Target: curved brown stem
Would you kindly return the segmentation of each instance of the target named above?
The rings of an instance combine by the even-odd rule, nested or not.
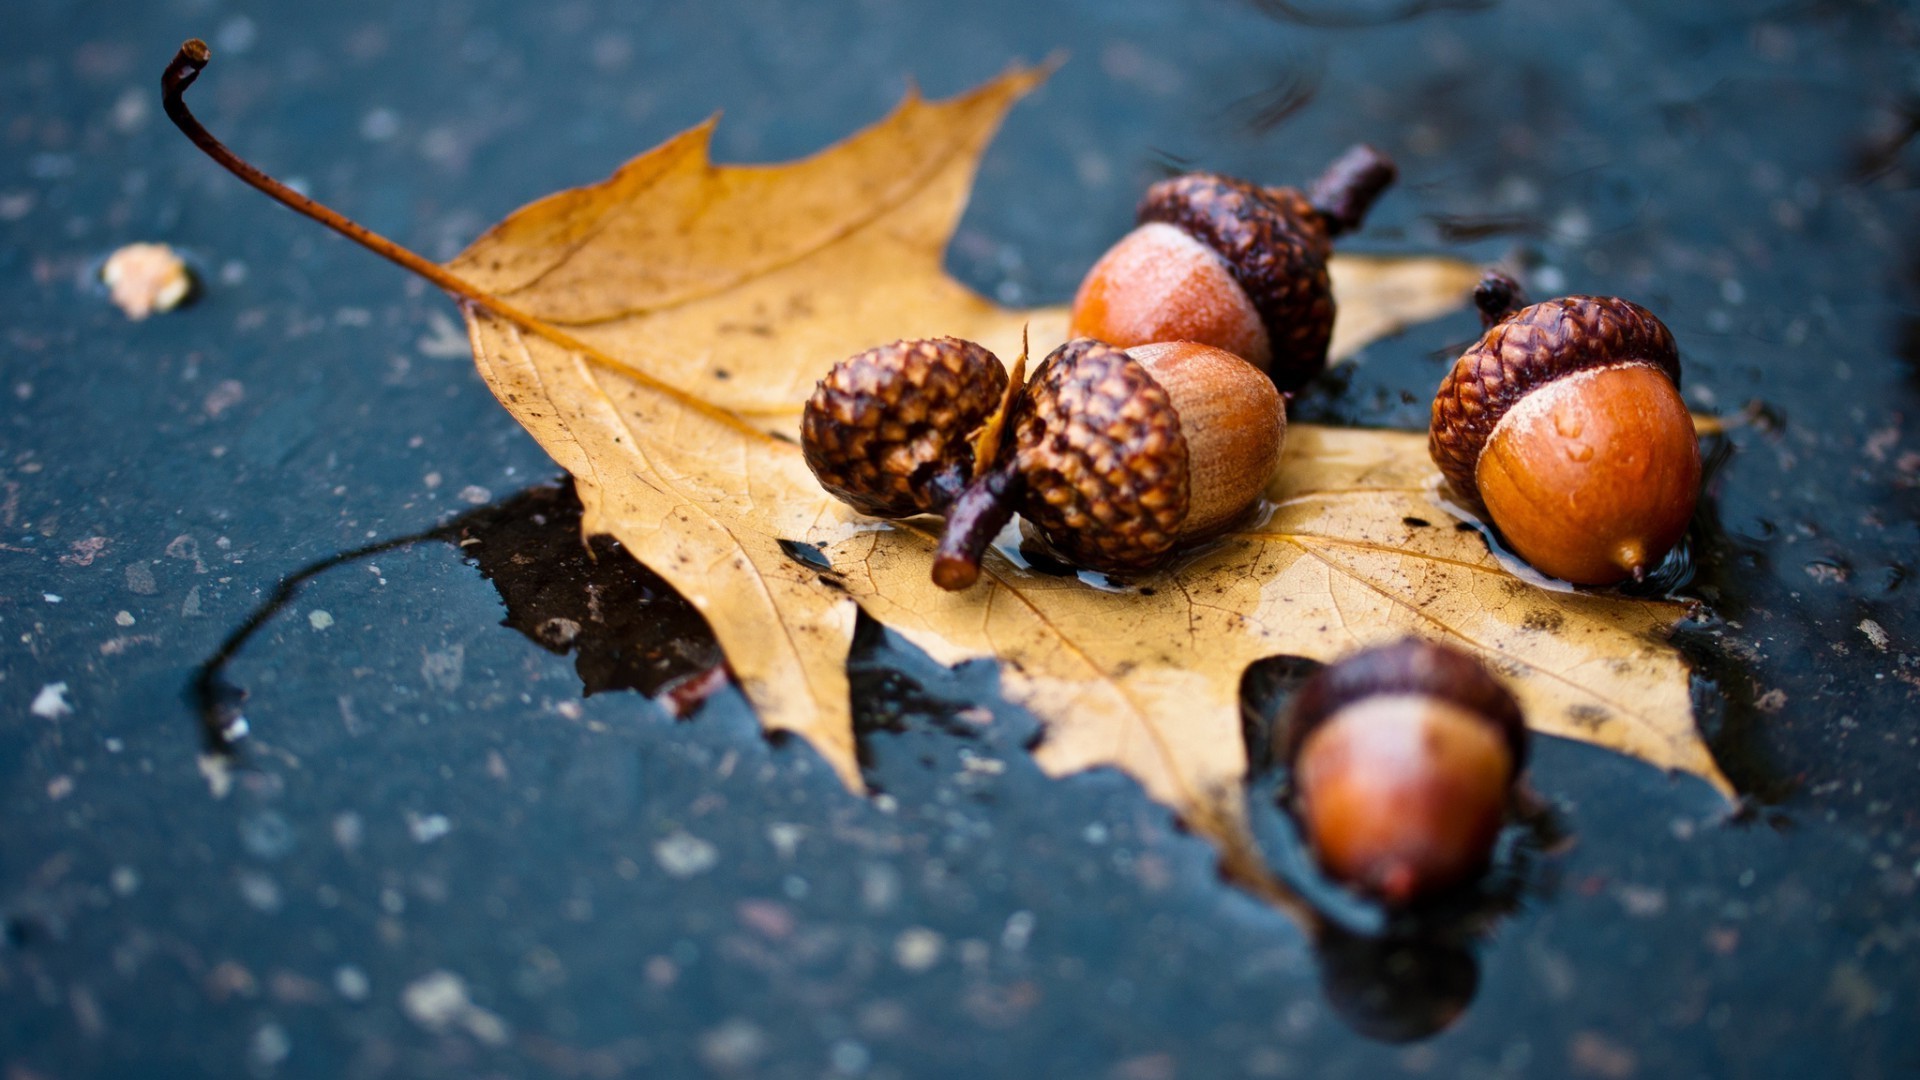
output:
[[[967,468],[959,463],[953,462],[940,469],[927,479],[922,488],[925,503],[933,507],[935,512],[944,513],[963,492],[968,482]]]
[[[730,412],[661,381],[545,321],[498,298],[434,262],[349,219],[338,212],[298,192],[241,158],[214,136],[195,117],[184,102],[184,94],[207,65],[212,54],[204,41],[192,38],[182,45],[162,76],[163,104],[167,115],[196,146],[238,178],[277,201],[429,281],[460,300],[597,363],[615,369],[687,407],[745,433],[766,439],[766,434]]]
[[[1480,313],[1483,327],[1490,328],[1527,304],[1527,300],[1523,289],[1513,277],[1499,270],[1488,270],[1475,288],[1473,296],[1475,305]]]
[[[1397,167],[1387,155],[1368,144],[1357,144],[1346,151],[1330,165],[1314,183],[1308,194],[1308,201],[1323,218],[1331,237],[1359,228],[1375,199],[1397,178]]]
[[[285,185],[238,156],[212,134],[195,117],[184,102],[184,94],[208,63],[212,54],[204,41],[192,38],[183,44],[162,76],[164,111],[180,130],[206,154],[243,181],[299,213],[321,223],[455,295],[520,323],[499,309],[504,305],[444,268]]]
[[[1023,479],[1012,468],[1003,468],[979,476],[962,492],[949,509],[946,526],[938,543],[931,577],[939,587],[951,591],[965,590],[978,579],[980,561],[986,549],[1011,517],[1024,487]]]

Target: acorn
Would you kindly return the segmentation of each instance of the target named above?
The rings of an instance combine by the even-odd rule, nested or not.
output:
[[[1318,672],[1297,693],[1286,724],[1276,731],[1278,756],[1292,767],[1292,807],[1318,860],[1329,875],[1396,907],[1437,894],[1475,878],[1486,869],[1527,754],[1528,736],[1519,705],[1510,692],[1475,659],[1454,649],[1416,638],[1356,653]]]
[[[1397,175],[1393,162],[1373,147],[1358,145],[1345,152],[1306,193],[1287,187],[1263,188],[1237,179],[1205,173],[1183,175],[1152,185],[1138,208],[1138,226],[1097,261],[1079,287],[1072,306],[1070,334],[1129,348],[1147,343],[1184,340],[1208,344],[1235,353],[1268,373],[1283,392],[1295,391],[1325,367],[1335,311],[1327,267],[1333,237],[1357,228],[1375,199]]]
[[[1283,401],[1271,381],[1231,351],[1192,342],[1157,343],[1125,349],[1080,338],[1056,349],[1027,382],[1010,419],[1012,441],[1004,467],[984,473],[952,504],[932,575],[944,589],[964,589],[976,581],[982,552],[1016,509],[1059,556],[1079,566],[1114,573],[1148,570],[1164,562],[1179,545],[1214,536],[1234,524],[1260,496],[1279,461],[1286,425]]]
[[[1507,276],[1491,272],[1475,293],[1487,330],[1457,361],[1435,396],[1430,427],[1429,453],[1455,492],[1474,508],[1484,511],[1518,555],[1544,573],[1578,584],[1603,585],[1641,578],[1681,540],[1693,513],[1700,488],[1701,460],[1692,418],[1678,391],[1681,365],[1672,335],[1656,316],[1636,304],[1614,297],[1574,296],[1526,306],[1517,285]]]
[[[1004,366],[992,352],[973,342],[950,338],[903,340],[869,349],[834,365],[817,385],[802,411],[801,438],[804,460],[826,490],[863,513],[877,517],[896,518],[943,511],[975,475],[981,435],[1002,411],[1010,379]]]

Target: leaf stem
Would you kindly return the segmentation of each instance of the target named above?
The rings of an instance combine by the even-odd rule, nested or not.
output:
[[[515,318],[501,302],[433,262],[287,186],[238,156],[204,127],[185,104],[184,95],[210,60],[211,51],[203,40],[193,38],[184,43],[162,76],[163,104],[168,117],[196,146],[238,178],[297,212],[320,223],[453,294],[519,323],[532,320],[530,316]]]
[[[296,191],[243,159],[208,131],[185,104],[184,95],[211,59],[211,50],[198,38],[185,41],[162,75],[163,106],[170,119],[197,147],[239,179],[305,217],[312,219],[437,286],[463,301],[559,346],[614,369],[689,408],[738,430],[766,440],[769,436],[735,414],[662,381],[535,316],[504,301],[432,261],[355,222],[331,208]]]

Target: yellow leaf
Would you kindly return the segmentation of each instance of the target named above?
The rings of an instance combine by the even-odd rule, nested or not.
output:
[[[702,610],[766,727],[804,735],[855,789],[859,786],[845,666],[858,605],[944,663],[997,657],[1006,694],[1046,722],[1038,760],[1052,774],[1116,765],[1220,844],[1231,864],[1241,849],[1237,796],[1247,768],[1237,715],[1239,678],[1250,661],[1281,652],[1329,660],[1360,646],[1415,632],[1473,650],[1509,678],[1537,729],[1608,746],[1728,788],[1693,728],[1684,662],[1662,640],[1682,612],[1674,605],[1546,588],[1515,575],[1442,507],[1422,436],[1295,425],[1260,521],[1122,587],[1092,575],[1054,576],[1026,566],[1004,536],[974,590],[946,594],[928,580],[936,522],[869,520],[822,493],[791,435],[812,383],[836,360],[893,338],[950,335],[977,340],[1010,360],[1029,326],[1037,356],[1065,337],[1064,311],[1001,309],[945,276],[940,262],[981,156],[1007,108],[1043,76],[1020,69],[959,98],[932,103],[910,96],[891,116],[812,158],[780,166],[717,166],[708,159],[708,124],[635,159],[604,183],[555,195],[514,213],[447,268],[533,318],[513,322],[469,304],[467,314],[478,367],[499,399],[576,479],[590,532],[612,534]],[[1336,355],[1462,305],[1478,272],[1447,258],[1341,257],[1335,260]],[[786,542],[812,544],[832,563],[829,572],[787,554]]]

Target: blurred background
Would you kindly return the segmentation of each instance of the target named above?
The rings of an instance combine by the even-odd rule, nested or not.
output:
[[[16,0],[0,87],[0,402],[0,1076],[1076,1076],[1142,1080],[1194,1076],[1899,1076],[1920,1072],[1920,905],[1920,619],[1910,596],[1920,525],[1919,17],[1900,4],[1205,0],[1031,4],[460,2],[275,6],[193,0],[121,5]],[[454,307],[431,289],[247,190],[178,137],[159,110],[158,74],[186,36],[205,36],[216,57],[191,100],[207,126],[255,162],[403,244],[442,259],[529,199],[586,181],[719,110],[716,158],[770,162],[812,152],[885,113],[910,84],[944,97],[1022,61],[1064,54],[1068,63],[1009,116],[948,257],[956,277],[1008,305],[1064,302],[1152,180],[1189,166],[1299,184],[1354,140],[1380,144],[1403,169],[1351,250],[1443,252],[1520,269],[1538,293],[1618,293],[1660,313],[1682,343],[1690,405],[1740,422],[1716,442],[1685,595],[1702,603],[1678,639],[1695,663],[1698,716],[1744,804],[1605,752],[1546,739],[1532,771],[1559,837],[1500,899],[1404,941],[1317,939],[1215,875],[1212,851],[1116,773],[1047,780],[1024,755],[1034,722],[998,700],[990,666],[947,672],[870,625],[852,662],[872,799],[849,796],[803,744],[769,744],[732,690],[681,723],[648,697],[717,659],[696,615],[642,570],[582,556],[570,492],[475,377]],[[1444,367],[1478,329],[1465,312],[1373,346],[1299,403],[1309,420],[1419,429]],[[137,239],[174,244],[202,279],[194,305],[135,324],[108,303],[96,275],[108,252]],[[203,758],[202,713],[232,717],[243,686],[252,736],[236,769]]]

